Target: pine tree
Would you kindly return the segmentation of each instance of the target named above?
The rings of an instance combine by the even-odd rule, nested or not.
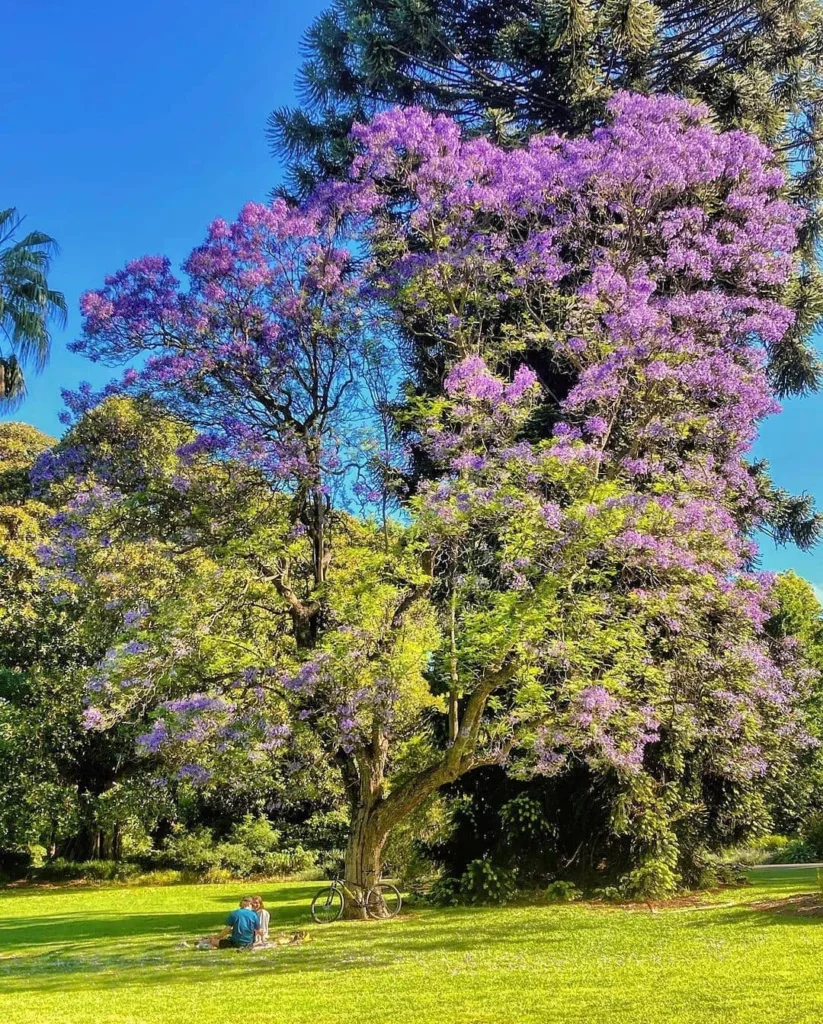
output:
[[[753,130],[779,153],[792,173],[792,196],[810,211],[790,301],[798,316],[794,334],[771,355],[772,380],[779,395],[799,393],[817,388],[821,371],[809,338],[823,311],[823,293],[815,251],[820,236],[823,183],[823,0],[512,0],[335,0],[305,34],[305,59],[299,75],[301,106],[273,111],[268,132],[276,152],[289,160],[291,192],[303,194],[319,179],[342,174],[350,155],[349,128],[387,105],[412,103],[455,116],[467,130],[516,144],[532,133],[553,129],[576,135],[599,121],[606,99],[617,89],[677,93],[709,103],[721,126]]]

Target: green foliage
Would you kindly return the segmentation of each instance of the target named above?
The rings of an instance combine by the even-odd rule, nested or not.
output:
[[[247,814],[244,818],[233,826],[230,836],[230,842],[244,846],[252,854],[259,857],[270,853],[279,847],[281,838],[279,831],[275,829],[268,819]]]
[[[213,868],[221,866],[220,857],[213,833],[204,827],[191,832],[179,831],[168,838],[156,858],[157,864],[195,873],[205,873]]]
[[[50,324],[54,321],[61,325],[66,323],[67,305],[63,294],[48,287],[48,276],[52,259],[58,248],[54,239],[42,232],[34,230],[19,236],[23,218],[14,207],[0,211],[0,333],[10,345],[8,352],[0,354],[0,405],[13,406],[21,400],[25,393],[24,367],[31,366],[39,372],[47,362],[50,348]]]
[[[427,895],[427,900],[434,905],[441,906],[457,906],[461,901],[461,884],[459,879],[450,876],[446,876],[437,880],[432,886]]]
[[[203,815],[232,820],[275,800],[286,812],[311,800],[327,807],[339,799],[340,789],[334,766],[318,758],[302,737],[303,770],[286,774],[281,766],[254,764],[241,752],[226,757],[206,800],[192,803],[190,789],[179,784],[159,785],[135,747],[135,737],[148,727],[139,706],[125,723],[104,731],[88,732],[82,724],[88,678],[123,630],[124,615],[147,602],[158,602],[162,610],[156,625],[168,671],[200,674],[242,670],[235,657],[239,646],[252,643],[273,656],[282,636],[252,604],[270,596],[250,587],[243,560],[251,548],[264,550],[278,521],[278,509],[263,518],[257,505],[259,493],[246,478],[227,478],[219,469],[206,467],[185,499],[171,485],[180,464],[177,450],[192,432],[147,404],[115,399],[92,411],[67,443],[87,443],[133,492],[125,513],[139,537],[119,546],[94,544],[82,587],[43,567],[36,552],[52,538],[48,520],[72,502],[78,487],[70,480],[34,501],[27,475],[34,460],[54,443],[24,424],[0,424],[0,650],[0,835],[8,852],[36,843],[69,860],[149,856],[157,824]],[[199,549],[176,561],[158,535],[180,521],[208,522],[215,531],[225,530],[226,545],[210,560]],[[250,535],[249,520],[259,529],[246,548],[232,538]],[[274,874],[290,869],[282,858],[271,869]],[[148,492],[137,495],[136,487],[149,481]],[[136,627],[127,639],[143,639]],[[236,600],[242,592],[249,604]]]
[[[780,854],[780,859],[781,863],[792,864],[804,864],[816,862],[819,858],[817,850],[802,839],[793,839],[784,847]]]
[[[343,807],[329,810],[317,810],[299,824],[284,827],[283,833],[289,842],[299,843],[306,848],[314,851],[337,850],[344,848],[348,837],[350,826],[350,814]]]
[[[622,892],[631,899],[662,899],[672,894],[677,888],[679,877],[673,868],[664,861],[649,861],[639,866],[625,876],[620,887]]]
[[[625,899],[620,889],[616,886],[596,887],[592,892],[592,898],[595,900],[601,900],[607,902],[618,903]]]
[[[505,904],[515,895],[517,887],[514,873],[504,868],[498,867],[485,860],[471,861],[460,880],[460,901],[472,904]]]
[[[817,811],[810,815],[804,823],[802,831],[802,841],[814,852],[816,860],[823,860],[823,811]]]
[[[58,858],[30,871],[30,876],[34,882],[62,882],[82,879],[97,882],[115,881],[120,882],[132,880],[144,870],[138,864],[121,861],[98,860],[79,862]]]
[[[545,896],[549,902],[571,902],[582,898],[582,892],[573,883],[566,881],[559,880],[550,884],[545,891]]]
[[[753,848],[765,851],[769,853],[778,853],[785,848],[789,841],[788,837],[781,835],[772,834],[754,838],[750,844]]]
[[[515,844],[521,843],[538,843],[545,840],[552,830],[546,818],[544,806],[528,792],[524,792],[501,806],[500,816],[509,841]]]
[[[314,855],[299,845],[283,848],[279,846],[280,834],[268,821],[248,815],[235,825],[225,841],[217,841],[213,831],[204,827],[198,827],[189,832],[179,828],[166,840],[162,849],[152,856],[152,861],[159,866],[179,870],[215,882],[223,878],[243,878],[255,875],[270,876],[292,875],[305,870],[315,863]]]

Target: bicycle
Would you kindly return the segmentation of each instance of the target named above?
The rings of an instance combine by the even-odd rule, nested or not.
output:
[[[332,923],[342,917],[348,900],[366,913],[370,917],[376,919],[391,919],[399,913],[402,905],[402,898],[398,889],[391,884],[382,882],[378,879],[374,885],[363,885],[335,875],[329,886],[318,891],[312,900],[310,909],[312,918],[318,924]]]

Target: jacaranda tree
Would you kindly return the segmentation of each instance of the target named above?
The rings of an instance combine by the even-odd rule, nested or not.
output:
[[[136,681],[157,710],[142,745],[178,764],[184,747],[189,777],[206,781],[209,758],[239,747],[258,757],[281,756],[308,729],[338,766],[353,808],[346,872],[358,881],[377,869],[391,830],[443,785],[482,765],[505,764],[515,773],[558,772],[579,757],[620,777],[624,789],[613,824],[636,837],[634,889],[661,892],[677,883],[676,817],[687,790],[708,783],[756,787],[780,776],[805,735],[801,704],[808,676],[795,647],[768,633],[770,578],[752,571],[752,532],[762,521],[765,502],[744,460],[761,419],[776,409],[764,365],[793,322],[781,292],[790,273],[800,214],[782,198],[783,176],[762,144],[746,133],[716,133],[703,109],[675,100],[620,95],[610,104],[610,123],[583,140],[543,137],[514,152],[484,140],[462,141],[455,122],[414,109],[387,112],[354,133],[359,152],[348,182],[325,186],[302,208],[247,206],[235,224],[216,223],[185,265],[190,285],[183,290],[160,258],[139,259],[84,299],[83,352],[112,363],[144,359],[110,390],[152,396],[198,432],[179,454],[250,474],[283,514],[281,526],[234,537],[237,552],[272,597],[261,604],[275,631],[290,626],[263,664],[248,654],[205,687],[158,655],[162,598],[140,616],[138,635],[100,667],[86,721],[101,729],[132,708]],[[439,394],[409,398],[402,411],[405,433],[429,468],[396,524],[354,514],[360,499],[380,510],[397,453],[375,449],[375,417],[364,388],[375,333],[413,325],[418,311],[435,337],[443,370]],[[67,526],[62,556],[81,571],[95,517],[83,507]],[[126,499],[117,484],[86,471],[90,505],[116,509]],[[216,543],[206,520],[173,539],[191,549]],[[521,364],[523,350],[537,343],[544,354],[544,374]],[[573,381],[561,395],[550,387],[556,374]],[[341,226],[355,234],[355,247],[341,245]],[[71,399],[79,413],[94,397]]]

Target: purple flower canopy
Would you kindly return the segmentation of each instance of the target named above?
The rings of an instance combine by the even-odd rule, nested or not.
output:
[[[189,284],[183,288],[161,256],[135,260],[83,299],[84,331],[76,349],[108,363],[142,360],[105,393],[151,395],[197,428],[197,437],[178,452],[185,465],[226,457],[257,469],[271,486],[305,498],[289,538],[296,543],[312,529],[311,508],[332,503],[329,480],[340,470],[347,398],[364,363],[358,361],[374,321],[391,337],[410,309],[422,318],[444,354],[443,389],[429,409],[420,404],[415,428],[435,472],[409,507],[415,529],[455,555],[454,579],[472,580],[471,549],[487,536],[481,602],[527,600],[548,579],[565,579],[596,565],[613,591],[593,596],[603,618],[648,607],[648,651],[670,650],[720,620],[723,647],[689,669],[704,687],[693,709],[695,734],[736,743],[751,720],[794,731],[799,677],[789,654],[774,654],[761,630],[770,612],[770,579],[749,572],[755,549],[748,536],[761,524],[766,507],[746,460],[762,419],[776,410],[763,355],[781,344],[794,320],[781,298],[792,264],[801,213],[783,197],[783,176],[766,147],[745,132],[717,133],[703,108],[678,99],[620,94],[610,102],[608,122],[586,139],[539,136],[515,151],[481,139],[463,140],[457,123],[416,108],[388,110],[353,132],[358,151],[349,180],[324,186],[302,206],[248,204],[234,223],[217,220],[183,266]],[[562,677],[575,680],[552,710],[559,722],[541,725],[534,753],[544,769],[554,771],[576,742],[625,773],[641,771],[645,747],[660,741],[661,710],[629,681],[588,679],[567,650],[549,655]],[[362,648],[352,632],[346,659],[316,649],[288,671],[264,670],[299,722],[313,722],[346,754],[362,749],[370,729],[395,729],[400,692],[388,673],[363,680]],[[248,709],[264,694],[254,669],[238,683],[243,700],[202,692],[158,702],[159,718],[139,742],[152,754],[175,742],[227,746],[247,734],[268,753],[284,747],[287,734]],[[75,548],[84,543],[83,510],[77,507],[62,525],[63,541],[48,556],[55,568],[75,566]],[[37,466],[41,486],[78,471],[84,455],[68,447]],[[741,746],[740,771],[759,774],[764,757],[755,741]],[[556,399],[537,373],[548,362],[569,385]],[[723,673],[741,680],[738,705],[718,696]],[[138,661],[152,645],[130,637],[120,653]],[[83,389],[68,401],[76,415],[100,398]],[[532,642],[541,652],[558,652],[561,632]],[[672,670],[665,657],[646,653],[660,680]],[[374,242],[389,245],[390,265],[367,255]],[[381,489],[360,483],[362,496],[378,502]],[[143,611],[128,614],[127,628],[141,627]],[[318,388],[329,397],[324,411],[315,407]],[[356,238],[350,249],[339,242],[344,229]],[[189,764],[180,776],[204,782]],[[534,421],[552,424],[535,440]],[[177,476],[175,490],[186,493],[186,477]]]

